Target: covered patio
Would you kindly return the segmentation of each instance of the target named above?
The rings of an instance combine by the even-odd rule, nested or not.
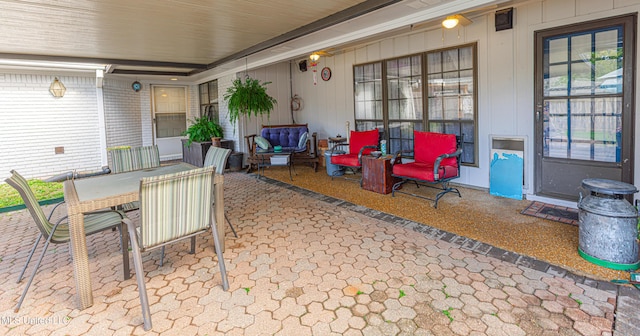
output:
[[[616,271],[587,262],[577,253],[578,227],[520,214],[533,200],[575,208],[579,192],[575,161],[593,163],[604,172],[633,184],[640,172],[639,118],[635,117],[638,95],[637,20],[639,0],[466,0],[270,1],[142,1],[133,7],[130,1],[35,1],[30,2],[0,1],[6,23],[0,29],[0,105],[0,181],[14,168],[29,178],[42,178],[71,171],[92,174],[114,164],[107,148],[159,146],[163,165],[182,159],[181,133],[195,117],[210,116],[224,129],[224,141],[247,162],[246,136],[259,133],[263,125],[305,124],[323,140],[355,130],[377,129],[394,151],[412,142],[414,131],[439,131],[467,137],[459,177],[453,181],[463,196],[446,195],[435,210],[431,203],[404,196],[381,195],[361,189],[356,183],[329,178],[322,168],[295,167],[293,179],[284,167],[268,167],[263,176],[228,171],[224,176],[224,211],[238,232],[236,239],[224,224],[229,291],[223,292],[211,235],[198,236],[196,254],[189,254],[189,243],[169,245],[163,267],[158,252],[142,254],[154,328],[144,331],[136,276],[123,281],[121,247],[117,231],[86,237],[94,304],[80,310],[68,244],[50,248],[19,313],[12,311],[25,285],[15,282],[37,233],[27,210],[0,213],[0,335],[171,334],[184,335],[640,335],[640,291],[630,285],[615,285],[610,279],[629,279],[629,271]],[[603,96],[567,97],[551,92],[552,112],[539,96],[539,88],[569,89],[574,82],[562,73],[549,80],[539,68],[546,56],[536,34],[548,33],[543,39],[569,41],[577,31],[589,47],[573,54],[560,43],[554,45],[559,54],[574,55],[553,64],[554,70],[604,65],[617,69],[598,77],[596,69],[577,81]],[[231,122],[223,96],[235,79],[248,77],[269,83],[267,92],[279,101],[270,114]],[[517,142],[523,165],[516,169],[517,200],[490,195],[490,181],[496,140]],[[56,83],[66,84],[66,95],[54,96],[50,89]],[[442,20],[453,17],[460,21],[456,28],[443,28]],[[600,45],[593,41],[604,27],[609,33]],[[569,112],[574,108],[582,113],[573,125]],[[614,110],[603,116],[591,106]],[[176,112],[162,110],[175,102]],[[543,168],[540,157],[551,159]],[[167,94],[178,99],[164,103]],[[135,210],[127,215],[138,221]]]
[[[208,235],[199,237],[195,255],[188,254],[188,242],[168,247],[164,266],[159,267],[159,252],[143,254],[154,328],[150,333],[189,335],[312,335],[541,335],[545,334],[632,335],[639,331],[633,321],[640,298],[635,289],[611,284],[605,276],[551,264],[525,253],[515,253],[437,228],[289,184],[286,169],[271,168],[264,179],[243,173],[225,173],[225,207],[240,236],[236,239],[227,231],[225,256],[231,287],[227,293],[222,290],[215,255]],[[144,334],[135,276],[123,282],[117,232],[90,236],[88,240],[91,275],[94,286],[94,306],[84,310],[77,310],[72,268],[67,245],[61,245],[47,254],[20,314],[12,312],[23,285],[14,283],[28,252],[23,246],[36,238],[28,213],[23,210],[1,215],[0,273],[4,279],[0,286],[2,324],[0,330],[4,334],[67,334],[71,335]],[[441,207],[462,208],[455,198],[445,198]],[[555,225],[543,219],[532,219],[531,226]],[[495,206],[495,200],[478,198],[479,206]],[[297,179],[312,173],[310,168],[299,168]],[[499,208],[517,212],[518,205],[513,203]],[[464,189],[465,196],[473,197],[473,190]],[[346,188],[354,182],[336,181]],[[500,219],[494,214],[481,220]]]

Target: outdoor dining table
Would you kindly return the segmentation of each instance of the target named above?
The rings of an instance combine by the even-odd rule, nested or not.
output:
[[[68,211],[72,261],[77,293],[81,310],[92,306],[93,300],[84,223],[84,214],[97,210],[111,207],[139,200],[139,186],[141,178],[180,172],[198,168],[186,163],[181,163],[173,165],[169,165],[117,174],[112,174],[77,180],[68,180],[64,182],[64,196]],[[216,173],[214,180],[214,210],[219,236],[224,237],[224,217],[223,188],[224,176]],[[225,247],[224,238],[220,241],[223,252]]]

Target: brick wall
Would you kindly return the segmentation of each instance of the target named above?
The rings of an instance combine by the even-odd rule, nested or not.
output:
[[[144,81],[142,91],[136,92],[131,89],[132,79],[104,78],[102,92],[102,102],[98,102],[94,73],[58,77],[67,89],[64,98],[54,98],[48,91],[54,75],[5,73],[0,72],[0,183],[10,175],[10,170],[14,169],[29,178],[43,178],[73,170],[82,171],[101,170],[102,164],[101,154],[106,148],[100,145],[99,118],[98,104],[103,104],[105,121],[106,147],[125,145],[135,146],[152,145],[154,141],[153,132],[150,83]],[[191,118],[199,114],[198,89],[196,84],[187,87],[188,106],[187,117]],[[64,147],[64,154],[55,154],[55,147]]]
[[[234,140],[234,151],[245,151],[244,138],[240,140],[240,133],[237,128],[239,123],[234,127],[230,122],[228,116],[228,107],[223,97],[228,88],[232,86],[232,82],[237,78],[235,74],[219,78],[218,79],[219,114],[219,123],[223,129],[224,139]]]
[[[127,145],[134,147],[143,145],[142,111],[141,96],[149,96],[149,89],[136,92],[131,88],[131,81],[111,79],[105,79],[103,87],[106,134],[106,142],[108,147]]]
[[[55,98],[47,91],[55,76],[49,75],[0,73],[0,179],[8,178],[10,169],[14,169],[28,177],[44,177],[76,169],[80,171],[101,169],[100,143],[98,125],[98,115],[95,77],[69,76],[57,76],[67,89],[63,98]],[[55,147],[64,147],[64,154],[55,154]]]

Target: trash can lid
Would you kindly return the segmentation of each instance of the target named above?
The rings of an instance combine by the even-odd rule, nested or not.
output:
[[[624,182],[612,180],[596,178],[590,178],[582,180],[582,187],[591,191],[603,194],[612,195],[616,195],[633,194],[639,191],[634,185],[632,185]]]

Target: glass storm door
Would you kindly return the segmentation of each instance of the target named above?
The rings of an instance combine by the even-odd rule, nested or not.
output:
[[[535,191],[537,195],[572,200],[578,200],[582,180],[586,178],[602,178],[632,183],[633,120],[634,44],[634,21],[631,16],[556,28],[536,33],[535,94],[535,117],[536,172]]]
[[[152,86],[153,92],[153,100],[154,130],[155,142],[158,146],[161,159],[166,160],[178,159],[182,158],[181,135],[186,129],[186,108],[187,104],[186,97],[186,87]]]

